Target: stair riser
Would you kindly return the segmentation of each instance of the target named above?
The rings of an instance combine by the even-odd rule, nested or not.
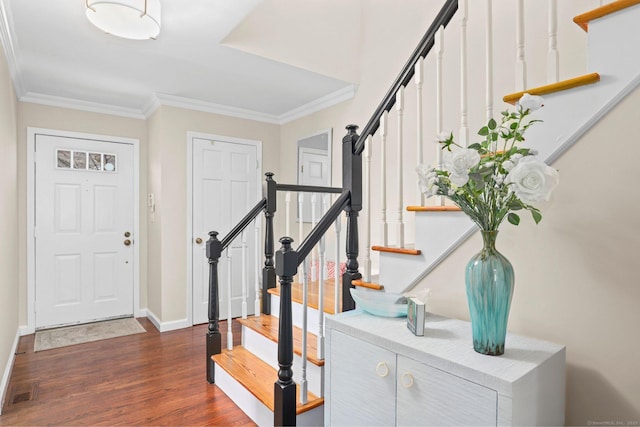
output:
[[[277,355],[277,344],[269,339],[249,328],[243,326],[242,334],[243,346],[265,362],[272,366],[278,366]],[[322,381],[324,368],[307,361],[307,375],[308,391],[318,396],[322,396]],[[301,374],[302,358],[294,353],[293,367],[294,373],[294,380],[297,384],[301,384],[302,372]]]
[[[318,310],[309,307],[307,317],[307,327],[308,331],[316,335],[319,335]],[[300,303],[293,302],[292,307],[293,325],[302,328],[303,311],[303,307]],[[271,295],[271,304],[272,310],[271,315],[279,318],[280,297],[276,295]]]

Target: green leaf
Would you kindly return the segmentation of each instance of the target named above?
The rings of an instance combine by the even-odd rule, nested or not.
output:
[[[491,134],[491,138],[493,141],[497,141],[498,139],[498,135],[499,137],[498,133],[493,133]]]
[[[492,130],[494,130],[497,126],[497,125],[496,121],[492,118],[491,118],[488,123],[488,128]]]
[[[475,143],[468,146],[469,149],[480,150],[482,148],[480,144],[479,143]]]
[[[485,136],[489,134],[489,130],[487,126],[484,126],[478,131],[478,135]]]
[[[510,126],[510,129],[514,130],[517,129],[518,125],[518,123],[517,122],[513,122]]]
[[[517,226],[520,222],[520,218],[517,214],[513,213],[509,213],[507,218],[510,223]]]
[[[531,213],[533,218],[537,225],[542,219],[542,216],[540,212],[537,210],[531,210]]]

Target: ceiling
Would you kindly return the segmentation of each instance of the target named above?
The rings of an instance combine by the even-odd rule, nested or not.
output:
[[[250,17],[253,22],[261,22],[261,13],[271,21],[274,31],[285,26],[292,15],[266,13],[286,4],[278,5],[279,0],[162,0],[162,28],[157,40],[133,41],[107,35],[91,25],[85,16],[84,0],[0,0],[0,32],[18,96],[22,100],[136,117],[148,117],[158,105],[174,105],[271,122],[281,123],[302,115],[316,106],[323,107],[352,97],[356,87],[351,82],[301,66],[294,61],[283,62],[281,50],[277,60],[269,59],[262,49],[260,54],[251,53],[251,44],[260,44],[265,25],[259,31],[247,32],[247,24],[242,31],[243,48],[226,46],[224,41],[239,25]],[[274,16],[283,16],[279,23]],[[287,56],[296,57],[294,51]]]

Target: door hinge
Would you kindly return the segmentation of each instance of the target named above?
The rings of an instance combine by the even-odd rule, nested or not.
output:
[[[304,173],[304,167],[305,166],[301,165],[301,173]]]

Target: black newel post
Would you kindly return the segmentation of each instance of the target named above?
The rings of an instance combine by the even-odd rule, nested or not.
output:
[[[273,220],[276,210],[277,191],[276,187],[276,183],[273,179],[274,174],[270,172],[266,174],[266,198],[267,202],[265,212],[265,259],[263,271],[262,290],[262,313],[267,314],[271,314],[270,296],[267,289],[276,288],[276,274],[274,266],[274,245]]]
[[[208,233],[210,237],[206,245],[206,255],[209,261],[209,291],[208,314],[209,323],[206,341],[207,373],[207,382],[214,384],[214,363],[212,359],[213,354],[221,354],[221,335],[219,329],[219,302],[218,279],[218,264],[222,251],[222,247],[221,243],[217,238],[218,232],[214,231]]]
[[[347,311],[355,309],[355,303],[350,293],[349,289],[353,286],[351,281],[361,279],[362,277],[358,270],[359,266],[357,258],[359,252],[358,219],[359,211],[362,211],[362,155],[354,153],[355,145],[358,139],[357,131],[358,125],[347,125],[347,134],[343,139],[343,189],[350,191],[350,203],[345,209],[347,217],[346,244],[346,253],[347,257],[346,270],[343,275],[342,302],[342,311]]]
[[[282,246],[276,253],[276,272],[280,279],[280,307],[278,347],[278,362],[279,366],[278,379],[274,385],[274,426],[296,426],[296,385],[293,379],[292,365],[293,361],[293,335],[291,289],[292,281],[297,272],[298,260],[298,253],[290,246],[293,241],[290,237],[284,237],[280,239]]]

